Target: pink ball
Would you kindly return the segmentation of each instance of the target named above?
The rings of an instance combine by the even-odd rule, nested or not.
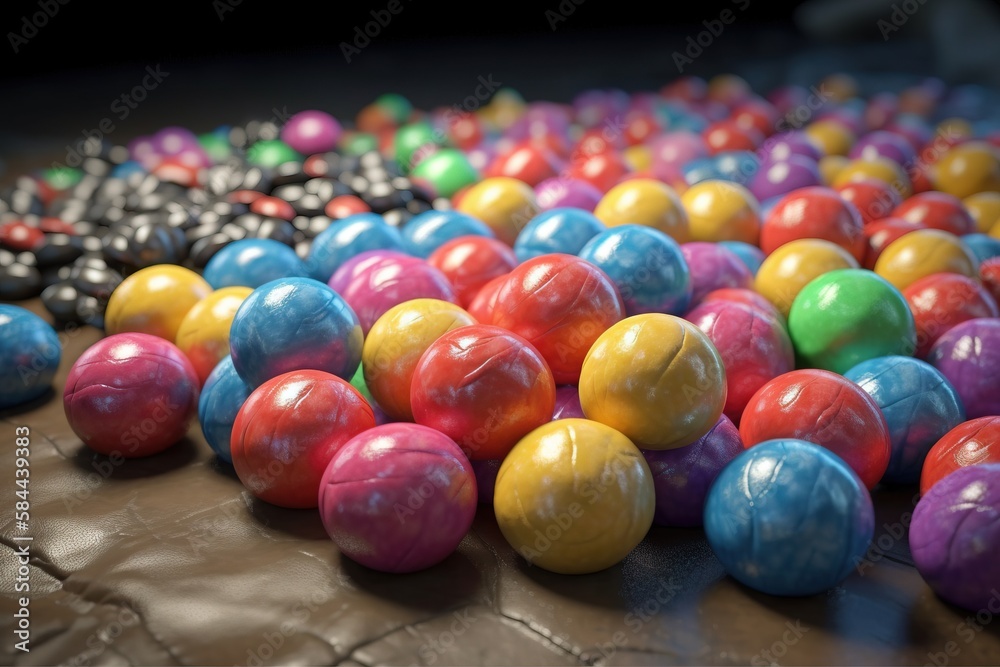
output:
[[[185,436],[190,423],[197,413],[200,383],[194,367],[184,354],[171,342],[155,336],[139,333],[122,333],[109,336],[95,343],[83,353],[73,365],[68,375],[63,396],[64,409],[70,427],[89,448],[102,454],[127,458],[145,457],[161,452]]]
[[[693,132],[685,131],[676,131],[667,133],[651,141],[649,146],[652,157],[652,166],[654,173],[668,181],[678,181],[683,180],[682,167],[691,160],[708,156],[708,147],[701,135]]]
[[[314,110],[308,110],[294,114],[283,126],[280,133],[280,139],[295,150],[304,155],[311,155],[330,151],[334,149],[340,137],[342,129],[340,123],[332,116],[322,111]]]
[[[397,259],[411,257],[405,253],[391,250],[373,250],[362,252],[348,259],[335,270],[328,282],[328,286],[339,294],[359,275],[365,272],[368,268],[384,259]]]
[[[185,128],[177,126],[169,126],[163,128],[158,131],[151,137],[152,145],[159,154],[165,156],[172,156],[181,154],[184,151],[193,147],[200,147],[197,137],[193,132]]]
[[[534,187],[539,210],[544,211],[562,207],[576,208],[591,212],[595,209],[603,194],[600,190],[588,182],[567,176],[568,177],[554,177],[544,180]]]
[[[340,448],[326,469],[319,489],[319,509],[324,526],[342,554],[367,567],[384,572],[401,573],[418,571],[439,563],[453,553],[470,528],[477,509],[477,483],[470,461],[450,438],[433,429],[416,424],[394,423],[375,427],[355,436]]]

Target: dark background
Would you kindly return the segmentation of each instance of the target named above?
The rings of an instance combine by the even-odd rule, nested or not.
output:
[[[682,73],[707,77],[722,72],[740,73],[761,93],[784,83],[814,84],[833,71],[856,73],[865,93],[908,85],[932,75],[950,84],[979,84],[1000,87],[1000,8],[994,0],[812,0],[787,3],[762,0],[718,0],[707,2],[662,2],[654,15],[646,3],[596,0],[444,4],[418,0],[399,0],[403,8],[348,64],[339,45],[354,40],[356,28],[373,20],[370,11],[384,10],[389,1],[319,4],[249,0],[207,0],[158,4],[43,0],[6,2],[0,21],[4,38],[0,46],[0,179],[56,154],[110,117],[115,127],[109,138],[120,143],[170,124],[184,125],[196,131],[308,108],[326,109],[348,124],[360,108],[383,92],[401,92],[420,108],[458,104],[475,90],[481,75],[519,91],[526,98],[565,101],[584,88],[615,86],[629,91],[654,90],[680,75],[672,56],[728,8],[736,18]],[[142,81],[147,65],[170,73],[125,120],[114,116],[112,103]],[[42,11],[40,2],[59,9],[15,54],[9,36],[24,32],[24,22]],[[880,21],[891,21],[894,8],[912,10],[898,29],[886,34]],[[574,10],[553,27],[547,11],[560,13],[560,7]]]

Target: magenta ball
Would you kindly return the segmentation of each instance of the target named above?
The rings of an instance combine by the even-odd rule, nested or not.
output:
[[[649,144],[651,159],[651,167],[654,173],[668,181],[683,181],[682,167],[691,160],[709,156],[708,147],[703,138],[700,134],[688,131],[675,131],[666,133],[652,140]]]
[[[927,357],[927,361],[941,372],[955,388],[965,408],[967,419],[971,420],[986,416],[1000,415],[1000,318],[975,318],[961,323],[949,329],[936,340]]]
[[[1000,543],[1000,464],[983,463],[959,469],[943,478],[922,497],[914,510],[909,530],[909,543],[915,566],[928,585],[944,600],[970,611],[1000,613],[1000,560],[996,556]]]
[[[748,184],[748,188],[759,201],[763,201],[786,194],[800,188],[821,185],[821,180],[817,162],[810,158],[799,155],[793,155],[785,160],[770,162],[761,165]]]
[[[599,189],[585,181],[569,177],[554,177],[544,180],[534,187],[536,199],[540,211],[546,211],[556,208],[575,208],[593,212],[603,195]]]
[[[90,346],[71,367],[64,389],[63,404],[68,423],[76,435],[91,449],[105,455],[135,458],[153,455],[173,445],[186,435],[189,425],[197,414],[200,382],[192,364],[174,344],[162,338],[142,333],[121,333],[106,337]]]
[[[730,288],[753,289],[754,276],[748,267],[735,252],[719,244],[707,242],[690,242],[681,244],[681,250],[689,269],[692,289],[691,306],[698,305],[708,293],[721,288]]]
[[[295,113],[282,127],[280,135],[281,140],[296,151],[304,155],[309,155],[331,151],[335,148],[341,134],[341,126],[335,118],[326,112],[315,110],[309,110]]]
[[[455,551],[471,526],[477,507],[477,487],[475,474],[468,459],[451,439],[438,431],[417,424],[395,423],[371,428],[353,437],[337,451],[324,473],[319,490],[319,509],[324,527],[343,555],[365,566],[382,572],[403,573],[422,570],[439,563]]]
[[[861,137],[850,150],[848,157],[852,159],[871,160],[881,157],[887,158],[908,168],[915,161],[916,153],[909,141],[901,135],[891,132],[879,130],[867,134]]]
[[[492,504],[493,500],[496,480],[498,473],[503,461],[502,459],[485,459],[470,461],[475,475],[478,491],[478,502],[481,504]]]
[[[557,387],[555,405],[552,420],[571,418],[586,418],[583,412],[577,387],[573,385],[566,385]]]
[[[169,126],[159,130],[151,137],[152,145],[156,152],[164,156],[175,156],[193,147],[200,147],[197,137],[192,131],[182,127],[176,126]]]
[[[688,527],[702,526],[705,501],[712,485],[721,470],[740,453],[744,450],[737,427],[723,414],[711,430],[691,445],[667,450],[641,450],[653,475],[656,504],[654,523],[661,526]]]
[[[398,259],[411,257],[404,252],[390,250],[372,250],[362,252],[344,261],[334,272],[328,281],[328,286],[340,293],[359,275],[365,271],[371,266],[382,260],[391,258]]]

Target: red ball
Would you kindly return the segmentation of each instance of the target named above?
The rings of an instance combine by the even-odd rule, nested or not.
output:
[[[889,244],[908,233],[923,228],[921,225],[897,218],[888,217],[877,220],[865,226],[863,230],[866,244],[863,266],[869,270],[873,270],[880,255]]]
[[[482,123],[474,113],[468,112],[456,113],[450,109],[447,113],[450,119],[448,123],[448,133],[454,144],[463,151],[468,151],[480,145],[484,136]]]
[[[770,439],[785,438],[802,439],[825,447],[841,457],[858,475],[867,488],[872,489],[882,478],[890,461],[891,444],[888,426],[879,406],[860,386],[833,372],[816,369],[800,369],[781,375],[764,385],[750,400],[742,416],[740,434],[746,449]]]
[[[428,257],[427,262],[442,272],[451,284],[458,299],[458,304],[464,308],[468,307],[483,286],[495,278],[508,274],[518,263],[517,257],[510,246],[494,238],[471,235],[456,238],[446,242],[439,247]]]
[[[290,203],[284,200],[274,196],[265,196],[258,198],[249,205],[249,210],[252,212],[262,216],[273,217],[289,221],[293,220],[296,214],[294,209]]]
[[[571,160],[575,163],[593,155],[601,154],[609,152],[613,153],[626,147],[620,134],[609,132],[607,127],[598,127],[585,130],[575,146],[571,155]]]
[[[568,171],[568,177],[585,181],[605,193],[622,180],[628,171],[628,167],[621,156],[612,150],[583,157],[573,161]]]
[[[777,202],[762,224],[760,235],[760,248],[765,254],[769,254],[782,245],[791,241],[806,238],[814,238],[826,240],[842,247],[852,254],[859,262],[863,261],[866,247],[862,219],[854,205],[844,200],[834,189],[818,186],[795,189]]]
[[[711,124],[704,130],[702,134],[711,155],[732,151],[754,151],[764,141],[761,133],[753,127],[746,127],[739,124],[734,120],[723,120]]]
[[[994,298],[994,299],[1000,306],[1000,257],[988,259],[980,264],[979,272],[980,278],[984,286]]]
[[[14,220],[0,225],[0,246],[8,248],[14,252],[30,251],[42,245],[45,239],[44,232],[37,227],[31,226],[20,220]]]
[[[884,181],[877,179],[868,178],[849,182],[835,188],[843,199],[853,204],[860,214],[864,225],[868,225],[877,220],[887,217],[902,201],[900,196],[896,189]]]
[[[651,113],[643,111],[636,111],[627,115],[625,121],[626,124],[623,133],[624,138],[627,145],[632,146],[644,144],[662,132],[662,127],[656,117]]]
[[[935,341],[951,327],[970,319],[1000,316],[996,301],[978,281],[963,275],[952,273],[937,273],[920,279],[910,285],[902,292],[914,317],[917,336],[917,347],[915,356],[922,359],[926,357]]]
[[[141,333],[122,333],[109,336],[93,344],[73,363],[66,381],[63,397],[64,410],[70,427],[89,448],[105,455],[132,458],[149,456],[163,451],[184,437],[197,411],[200,384],[195,370],[188,358],[172,343],[159,337]]]
[[[961,200],[952,195],[936,191],[917,193],[904,201],[892,211],[891,216],[919,224],[926,228],[943,230],[959,236],[977,232],[976,223]]]
[[[357,434],[375,426],[375,416],[367,400],[349,383],[332,374],[316,370],[298,370],[279,375],[262,384],[253,391],[237,413],[232,430],[231,447],[233,465],[240,480],[253,495],[269,503],[288,508],[314,508],[318,506],[318,495],[321,479],[330,461],[339,448]]]
[[[371,208],[361,199],[354,195],[341,195],[330,200],[326,205],[324,211],[325,215],[335,220],[339,220],[360,213],[370,212]]]
[[[419,360],[412,376],[410,399],[415,422],[436,429],[452,438],[472,460],[502,459],[524,435],[551,420],[555,404],[555,381],[543,357],[528,341],[505,329],[488,325],[471,325],[447,332],[430,345]]]
[[[472,299],[466,309],[468,313],[480,323],[491,321],[493,309],[495,305],[497,296],[506,279],[509,274],[505,274],[492,279],[481,288]]]
[[[985,416],[964,422],[950,430],[933,445],[925,457],[920,480],[920,492],[923,496],[938,482],[951,473],[964,467],[986,463],[1000,463],[1000,416]]]
[[[776,131],[779,121],[779,114],[772,103],[762,99],[751,99],[734,107],[731,117],[738,127],[745,129],[752,129],[765,138],[771,135]]]
[[[523,144],[514,147],[510,150],[498,156],[493,161],[484,172],[484,177],[511,177],[524,182],[533,187],[539,183],[558,174],[562,166],[556,154],[544,147],[531,144]]]
[[[604,272],[594,265],[574,255],[552,253],[529,259],[512,270],[498,292],[490,322],[515,333],[529,341],[545,358],[558,384],[574,384],[578,382],[583,361],[594,342],[608,328],[626,316],[624,305],[616,286]]]

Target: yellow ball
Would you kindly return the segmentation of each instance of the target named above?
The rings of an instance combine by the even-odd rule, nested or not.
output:
[[[759,205],[756,199],[747,188],[734,182],[719,180],[708,180],[693,185],[680,197],[689,221],[690,237],[692,241],[716,242],[721,241],[739,241],[754,245],[758,245],[761,221]]]
[[[623,159],[632,171],[641,171],[649,168],[652,161],[652,153],[649,147],[644,145],[634,145],[625,149],[622,154]]]
[[[631,224],[645,225],[659,230],[670,236],[678,243],[684,243],[690,241],[689,222],[679,196],[672,188],[661,181],[640,178],[627,180],[613,187],[601,198],[593,214],[609,227]]]
[[[252,293],[253,288],[242,286],[232,286],[218,289],[197,302],[188,312],[180,324],[175,342],[177,346],[188,358],[192,363],[202,384],[207,380],[208,376],[218,363],[230,353],[229,336],[233,318],[246,297]]]
[[[956,235],[938,229],[920,229],[908,233],[889,244],[882,252],[875,264],[874,271],[901,291],[919,279],[937,273],[955,273],[974,278],[978,277],[978,262],[970,250]]]
[[[509,245],[513,245],[521,229],[539,213],[534,191],[529,185],[517,179],[508,177],[494,177],[485,179],[471,187],[460,199],[457,210],[480,220],[487,224],[494,232],[498,239]]]
[[[848,128],[841,123],[830,120],[818,120],[805,127],[805,134],[816,143],[825,155],[847,155],[855,141],[855,136]]]
[[[859,269],[858,261],[845,249],[827,240],[807,238],[792,241],[777,248],[762,262],[755,277],[755,290],[767,299],[787,318],[793,301],[803,287],[815,278],[832,270],[850,268]]]
[[[997,150],[989,144],[978,141],[971,141],[956,146],[947,151],[932,168],[931,177],[936,189],[963,199],[977,193],[992,191],[1000,191],[1000,161]]]
[[[824,92],[831,101],[838,103],[845,102],[858,96],[859,88],[857,80],[852,76],[846,73],[833,73],[823,79],[818,88]]]
[[[193,305],[213,292],[212,286],[196,272],[181,266],[164,264],[143,268],[125,278],[114,291],[109,299],[105,315],[105,332],[110,335],[126,332],[138,332],[158,336],[174,343],[181,323]]]
[[[963,202],[976,224],[977,231],[981,233],[989,233],[1000,221],[1000,192],[992,192],[988,191],[971,195],[965,198]]]
[[[872,158],[851,160],[839,170],[832,182],[832,187],[837,188],[858,180],[875,179],[882,181],[893,188],[904,200],[912,195],[912,184],[908,175],[901,165],[890,159],[882,156]]]
[[[722,413],[727,394],[725,371],[718,351],[706,335],[692,323],[672,315],[653,313],[629,317],[610,327],[594,342],[583,363],[579,385],[580,404],[586,416],[619,430],[642,448],[660,450],[680,447],[693,443],[712,428]]]
[[[991,228],[988,233],[991,237],[995,238],[1000,239],[1000,220],[998,220]]]
[[[459,306],[439,299],[421,298],[404,302],[391,308],[376,320],[366,337],[362,352],[362,365],[365,382],[373,398],[391,419],[402,421],[413,421],[413,416],[410,401],[410,385],[417,362],[429,346],[443,334],[455,328],[476,324],[476,320]]]
[[[850,161],[847,157],[839,155],[828,155],[821,158],[818,164],[822,184],[829,186],[832,184],[839,174]]]
[[[608,426],[590,420],[573,418],[553,421],[534,430],[519,441],[504,460],[497,474],[493,503],[498,524],[505,538],[523,558],[544,569],[561,574],[585,574],[600,571],[619,563],[641,542],[651,527],[655,509],[655,495],[652,474],[642,453],[624,434]]]
[[[935,131],[935,135],[947,137],[953,137],[957,138],[964,137],[966,138],[974,136],[974,129],[968,120],[958,117],[950,117],[939,122]]]

